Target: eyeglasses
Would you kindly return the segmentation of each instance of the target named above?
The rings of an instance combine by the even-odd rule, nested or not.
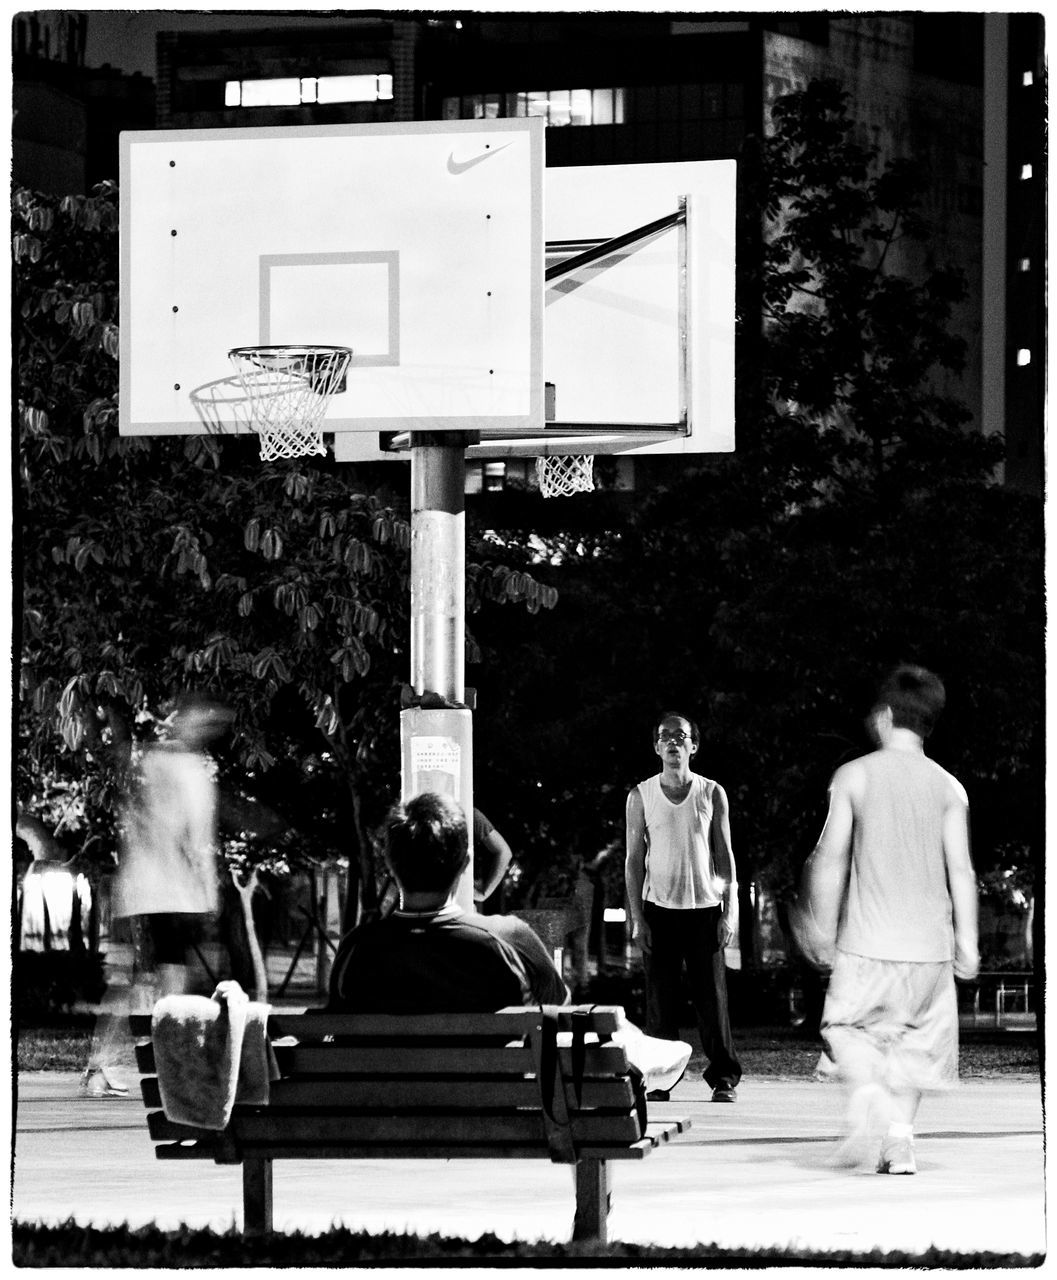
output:
[[[674,743],[680,745],[685,742],[691,740],[691,735],[682,731],[662,731],[657,734],[658,741]]]

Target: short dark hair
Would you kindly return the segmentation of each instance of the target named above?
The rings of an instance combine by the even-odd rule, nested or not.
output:
[[[424,792],[391,808],[385,823],[386,859],[401,888],[411,892],[431,892],[450,889],[465,864],[469,846],[466,818],[460,805],[450,797],[438,793]]]
[[[656,742],[661,728],[665,721],[677,718],[686,721],[690,728],[692,744],[696,747],[700,743],[700,734],[698,726],[694,720],[679,711],[666,711],[654,720],[653,741]]]
[[[922,667],[910,664],[900,664],[884,679],[878,691],[877,705],[891,708],[893,727],[910,729],[924,738],[930,734],[945,706],[946,696],[944,684],[938,676]]]

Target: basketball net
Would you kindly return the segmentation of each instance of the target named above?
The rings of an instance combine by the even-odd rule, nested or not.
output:
[[[538,456],[535,461],[537,477],[541,494],[545,498],[570,496],[577,493],[590,492],[594,490],[593,471],[594,455],[561,455],[557,456]]]
[[[332,395],[345,390],[345,376],[352,354],[350,348],[318,346],[259,346],[236,348],[228,352],[248,402],[249,424],[259,435],[260,457],[265,461],[324,454],[323,421]]]

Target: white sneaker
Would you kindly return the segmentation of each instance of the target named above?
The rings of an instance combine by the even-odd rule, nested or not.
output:
[[[130,1095],[128,1086],[112,1078],[104,1068],[100,1067],[86,1069],[81,1078],[81,1092],[86,1096],[94,1098],[126,1098]]]
[[[911,1175],[917,1173],[913,1139],[909,1136],[892,1137],[888,1136],[883,1143],[877,1166],[877,1173]]]

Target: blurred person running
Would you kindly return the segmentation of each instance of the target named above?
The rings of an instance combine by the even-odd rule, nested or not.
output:
[[[193,692],[180,698],[164,739],[145,748],[120,819],[122,833],[111,915],[115,920],[129,918],[133,942],[131,989],[110,991],[104,1000],[81,1087],[91,1096],[126,1096],[128,1090],[117,1073],[115,1061],[124,1038],[120,1016],[134,1010],[148,1012],[154,997],[187,991],[194,951],[219,907],[217,869],[217,790],[213,765],[204,748],[227,727],[232,713],[202,695]]]
[[[837,1165],[856,1166],[867,1160],[874,1131],[883,1131],[877,1173],[916,1174],[913,1123],[923,1093],[948,1090],[956,1083],[958,1070],[958,1018],[955,979],[973,979],[978,972],[977,887],[970,854],[967,794],[959,781],[924,754],[924,743],[946,703],[945,689],[939,677],[919,666],[901,665],[883,681],[868,722],[879,749],[839,767],[831,780],[828,816],[818,842],[804,869],[801,894],[790,915],[795,935],[810,963],[831,972],[822,1015],[822,1036],[847,1092],[846,1135],[834,1158]]]

